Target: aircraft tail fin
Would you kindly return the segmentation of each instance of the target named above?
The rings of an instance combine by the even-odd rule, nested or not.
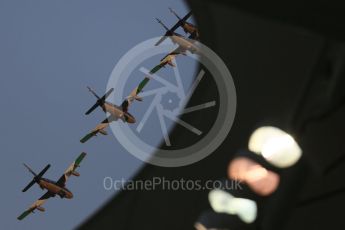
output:
[[[88,88],[89,90],[97,99],[96,103],[84,114],[88,115],[94,111],[98,106],[102,106],[105,102],[106,98],[112,93],[114,89],[112,88],[107,92],[106,93],[104,96],[100,97],[89,87]]]
[[[45,173],[50,167],[50,164],[49,164],[38,174],[35,173],[30,167],[25,164],[23,165],[28,169],[30,173],[34,175],[34,177],[32,181],[30,181],[30,183],[21,191],[24,192],[25,192],[32,187],[35,183],[39,182],[39,181]]]

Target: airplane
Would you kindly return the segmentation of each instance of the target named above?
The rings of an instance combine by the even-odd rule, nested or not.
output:
[[[61,177],[60,177],[58,181],[53,181],[42,177],[45,173],[50,167],[49,163],[40,173],[36,174],[30,167],[25,164],[24,165],[34,177],[32,181],[21,191],[25,192],[29,189],[36,183],[39,185],[42,190],[47,189],[45,190],[49,190],[42,196],[32,205],[25,211],[21,215],[17,217],[18,220],[22,220],[30,214],[33,213],[36,209],[42,212],[46,211],[42,206],[48,199],[57,195],[61,198],[65,198],[69,199],[73,198],[73,193],[66,188],[66,183],[68,179],[71,175],[80,176],[80,175],[76,170],[86,155],[83,151],[78,157],[67,169]]]
[[[107,113],[107,111],[110,115],[98,125],[90,132],[81,139],[79,142],[84,143],[90,139],[91,137],[95,136],[99,133],[103,135],[107,135],[105,129],[112,121],[116,121],[119,119],[127,123],[135,123],[136,119],[128,112],[128,108],[133,100],[143,101],[138,95],[137,89],[138,87],[134,90],[132,92],[123,102],[120,107],[118,106],[106,101],[106,98],[112,93],[114,89],[112,87],[104,96],[100,97],[95,93],[95,91],[88,87],[89,90],[97,99],[96,103],[84,114],[88,115],[98,107],[101,107],[104,112]]]
[[[199,52],[199,50],[194,44],[195,40],[191,40],[191,37],[192,35],[187,39],[180,34],[174,32],[174,28],[173,26],[170,30],[160,19],[156,18],[157,22],[163,26],[167,32],[166,32],[165,36],[160,39],[155,45],[157,46],[158,45],[167,38],[167,36],[171,39],[174,44],[178,44],[178,48],[173,51],[172,53],[181,54],[186,53],[187,50],[191,52],[191,53],[195,53]]]
[[[191,10],[190,12],[181,19],[170,29],[169,29],[161,23],[159,19],[156,18],[156,19],[159,23],[163,25],[164,29],[165,27],[167,31],[165,34],[155,45],[157,46],[163,42],[168,36],[176,35],[181,36],[183,36],[176,33],[175,34],[175,30],[179,28],[192,14]]]
[[[91,138],[99,133],[103,135],[108,135],[104,128],[107,128],[111,122],[120,119],[128,123],[135,123],[136,121],[134,117],[128,112],[128,108],[134,100],[142,101],[142,98],[138,96],[146,85],[150,80],[150,76],[145,76],[145,77],[138,85],[138,86],[133,89],[130,94],[123,102],[121,106],[117,106],[105,101],[105,99],[112,93],[113,89],[112,87],[104,96],[100,98],[90,87],[88,87],[89,91],[98,99],[95,105],[90,108],[85,114],[87,115],[91,113],[95,109],[99,106],[103,109],[104,112],[109,112],[111,115],[99,124],[79,141],[82,143],[85,143]],[[160,61],[162,62],[150,70],[150,74],[154,74],[167,64],[167,61]]]
[[[179,20],[177,23],[178,24],[182,27],[185,32],[185,33],[189,33],[191,36],[190,38],[195,40],[199,40],[199,32],[197,27],[191,23],[187,22],[187,19],[184,19],[180,17],[179,16],[172,8],[169,8],[170,12],[176,16]]]

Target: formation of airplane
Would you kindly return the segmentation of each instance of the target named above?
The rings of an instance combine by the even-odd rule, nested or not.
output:
[[[46,211],[42,206],[48,199],[57,195],[61,198],[72,199],[74,194],[66,188],[66,183],[68,179],[71,175],[77,176],[81,176],[76,170],[86,155],[83,151],[78,157],[65,171],[61,177],[57,181],[53,181],[42,177],[50,167],[49,163],[40,173],[36,174],[30,167],[25,164],[24,165],[29,171],[34,176],[32,181],[21,191],[25,192],[29,189],[35,184],[38,184],[42,190],[46,189],[48,191],[35,202],[25,211],[21,215],[16,218],[19,220],[23,220],[27,216],[35,211],[36,209],[42,212]]]
[[[179,45],[176,49],[172,51],[160,60],[159,64],[152,68],[149,73],[131,92],[123,101],[121,105],[116,105],[106,101],[106,100],[114,90],[113,87],[101,97],[98,96],[95,91],[88,87],[89,91],[97,98],[96,103],[84,114],[88,115],[92,113],[95,109],[100,108],[106,113],[109,113],[108,117],[99,124],[79,141],[84,143],[97,134],[107,135],[106,129],[111,122],[120,120],[127,123],[135,123],[136,121],[135,117],[128,112],[129,108],[133,101],[142,101],[142,99],[139,95],[150,80],[150,75],[152,75],[167,65],[175,67],[174,60],[180,54],[185,55],[187,51],[194,53],[198,52],[197,48],[194,44],[194,40],[199,40],[199,33],[197,27],[187,21],[192,14],[191,12],[190,12],[182,18],[172,9],[169,10],[178,18],[178,22],[170,29],[164,25],[162,21],[158,19],[157,20],[166,30],[165,36],[158,41],[156,45],[161,43],[169,36],[173,43]],[[30,167],[25,164],[24,165],[33,176],[32,180],[21,192],[25,192],[37,183],[42,190],[46,190],[48,191],[36,201],[16,219],[22,220],[36,210],[43,212],[46,210],[41,206],[50,198],[57,196],[61,198],[72,199],[74,194],[66,188],[66,183],[70,176],[81,176],[76,170],[86,155],[83,151],[74,162],[67,168],[63,174],[56,182],[42,177],[50,167],[49,163],[42,171],[37,174]],[[188,39],[175,31],[180,27],[189,34]]]
[[[150,70],[149,74],[151,75],[159,71],[159,70],[167,65],[175,67],[174,60],[179,54],[185,55],[187,51],[193,53],[197,53],[198,49],[194,43],[199,37],[198,27],[186,21],[191,17],[192,13],[191,11],[182,18],[181,19],[173,9],[169,8],[172,13],[178,18],[178,22],[174,26],[169,29],[161,20],[156,18],[157,22],[165,28],[166,32],[162,38],[155,44],[156,46],[162,43],[165,39],[169,37],[173,43],[179,45],[176,49],[172,51],[160,60],[160,63]],[[99,133],[103,135],[107,135],[105,129],[109,126],[111,122],[121,120],[127,123],[135,123],[136,119],[127,111],[134,100],[142,101],[142,98],[138,96],[149,81],[150,77],[146,75],[136,88],[132,90],[129,96],[125,98],[121,106],[114,105],[104,100],[112,93],[113,89],[110,89],[101,99],[92,89],[88,87],[91,92],[97,99],[97,101],[86,114],[87,115],[100,106],[105,113],[110,113],[110,115],[87,134],[80,140],[81,143],[85,143],[91,138],[95,136]],[[187,38],[175,32],[180,26],[185,32],[189,34],[189,37]]]

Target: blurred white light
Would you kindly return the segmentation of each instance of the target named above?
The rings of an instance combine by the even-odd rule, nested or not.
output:
[[[224,191],[217,189],[213,190],[209,193],[209,200],[210,204],[214,211],[220,213],[224,213],[232,215],[238,215],[239,218],[244,222],[249,224],[255,221],[257,214],[257,206],[255,201],[248,199],[241,198],[237,198]]]
[[[285,132],[275,127],[268,126],[264,126],[257,129],[253,132],[249,139],[249,143],[248,146],[249,150],[258,154],[261,154],[261,151],[263,146],[267,140],[273,137],[282,135],[286,134]]]
[[[302,152],[300,148],[293,138],[289,135],[285,134],[287,135],[282,136],[274,137],[268,140],[263,147],[262,152],[263,157],[272,164],[278,167],[283,168],[291,166],[295,164],[300,158],[302,154]]]
[[[295,164],[300,158],[302,154],[302,150],[291,136],[285,132],[275,127],[266,126],[268,127],[261,127],[254,131],[249,140],[248,148],[253,152],[260,154],[270,163],[275,166],[281,168],[289,167]]]

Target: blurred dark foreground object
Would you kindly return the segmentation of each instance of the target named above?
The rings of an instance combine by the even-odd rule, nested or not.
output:
[[[236,86],[238,101],[236,118],[228,138],[211,156],[195,164],[179,168],[161,168],[148,165],[136,175],[135,179],[150,179],[154,177],[164,177],[171,180],[183,178],[190,179],[212,180],[225,176],[228,163],[237,150],[247,145],[248,137],[257,123],[263,121],[279,123],[295,136],[303,150],[304,160],[284,176],[289,178],[298,179],[299,183],[283,187],[271,202],[273,208],[265,212],[266,217],[260,225],[262,229],[345,229],[345,224],[341,210],[345,204],[345,185],[341,179],[344,172],[345,147],[343,141],[345,126],[344,90],[345,86],[344,75],[345,51],[343,43],[345,36],[345,9],[341,2],[321,1],[273,1],[189,0],[200,30],[202,42],[210,47],[224,60],[231,72]],[[120,193],[82,225],[78,229],[126,229],[175,230],[192,229],[200,214],[209,209],[207,197],[208,191],[157,191],[124,191]],[[191,101],[196,104],[211,94],[208,88],[207,78]],[[183,139],[184,135],[173,131],[173,135]],[[194,119],[204,119],[201,115]],[[279,214],[280,218],[274,218]]]

